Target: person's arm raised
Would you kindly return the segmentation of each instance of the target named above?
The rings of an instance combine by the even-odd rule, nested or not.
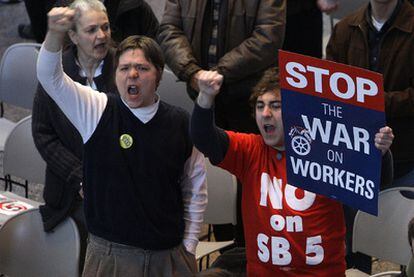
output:
[[[37,76],[40,83],[47,93],[56,103],[82,136],[83,142],[86,142],[92,135],[97,125],[106,106],[108,99],[106,93],[99,93],[88,86],[84,86],[74,81],[67,75],[63,72],[62,63],[62,52],[61,50],[65,34],[73,25],[78,13],[71,9],[67,8],[53,8],[48,14],[49,29],[45,40],[39,53],[37,65]]]
[[[53,8],[48,14],[48,31],[43,45],[45,49],[51,52],[58,52],[62,49],[63,41],[67,31],[71,29],[74,23],[75,17],[77,13],[75,10],[65,7],[61,7],[59,8]]]
[[[205,109],[209,109],[213,106],[215,97],[219,93],[221,85],[223,80],[223,76],[216,71],[201,71],[197,78],[199,90],[199,94],[197,98],[197,103],[200,107]]]
[[[229,142],[228,136],[223,130],[216,127],[214,123],[214,113],[213,106],[215,97],[219,93],[222,80],[222,76],[214,71],[204,71],[200,76],[198,83],[200,90],[191,119],[190,133],[194,144],[197,148],[209,158],[212,164],[217,164],[222,161],[228,148]]]

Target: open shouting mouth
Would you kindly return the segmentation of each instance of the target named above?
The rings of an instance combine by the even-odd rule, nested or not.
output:
[[[263,127],[264,131],[269,134],[269,133],[273,133],[275,130],[276,129],[274,125],[268,124],[264,124]]]
[[[127,90],[128,92],[128,94],[133,95],[137,95],[139,93],[138,88],[136,85],[129,85]]]

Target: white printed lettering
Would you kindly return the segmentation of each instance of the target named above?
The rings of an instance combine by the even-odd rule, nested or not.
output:
[[[305,66],[297,62],[288,62],[285,66],[286,71],[288,74],[286,80],[290,86],[301,89],[306,88],[310,82],[314,82],[312,90],[317,94],[325,93],[323,83],[328,81],[329,85],[324,87],[329,89],[328,93],[331,93],[341,99],[350,99],[356,96],[356,102],[365,103],[366,96],[374,96],[378,94],[378,88],[375,82],[366,78],[358,77],[355,80],[347,74],[342,72],[335,72],[331,74],[329,70],[327,69],[311,66]],[[345,85],[339,88],[339,83],[344,82]],[[323,76],[329,76],[325,81]],[[308,73],[312,74],[313,76],[309,75]]]
[[[304,194],[302,199],[297,198],[295,191],[299,189],[289,184],[286,184],[285,191],[285,199],[288,205],[293,209],[297,211],[304,211],[311,207],[315,200],[317,194],[304,190]]]
[[[266,173],[262,173],[261,178],[261,187],[260,206],[267,207],[268,202],[267,200],[269,197],[271,205],[273,209],[283,209],[283,194],[281,186],[282,182],[282,179],[273,178],[273,182],[271,181],[270,176]],[[315,194],[307,191],[304,192],[303,198],[299,199],[296,196],[295,192],[298,188],[295,187],[288,184],[286,184],[284,193],[286,202],[289,206],[291,208],[297,211],[303,211],[309,208],[313,203],[315,199]]]
[[[305,73],[306,71],[305,67],[302,65],[298,63],[294,62],[290,62],[286,64],[286,69],[289,74],[294,77],[294,78],[289,77],[286,78],[287,82],[292,86],[298,88],[304,88],[308,85],[306,77],[298,72],[299,71]],[[295,77],[297,80],[296,82],[295,78],[294,80]]]
[[[354,96],[355,92],[355,85],[351,77],[348,75],[344,73],[338,72],[336,72],[331,75],[329,83],[330,83],[330,87],[333,93],[334,94],[340,98],[345,99],[350,99]],[[347,89],[345,92],[341,92],[338,87],[338,83],[340,79],[343,79],[347,84]]]
[[[323,261],[324,257],[324,250],[322,246],[318,244],[322,244],[322,239],[320,235],[319,236],[309,237],[307,238],[306,253],[306,264],[311,265],[317,265],[321,263]]]
[[[308,161],[309,160],[304,160],[290,156],[289,158],[291,166],[295,175],[300,175],[303,177],[310,177],[314,180],[317,181],[321,180],[326,183],[340,187],[365,197],[368,199],[372,199],[374,196],[373,190],[374,184],[371,180],[367,180],[363,177],[352,172],[351,172],[326,165]],[[285,193],[287,203],[291,197],[288,197],[288,189],[286,186]],[[289,207],[293,204],[289,203]],[[315,178],[319,176],[319,179]],[[295,208],[298,210],[298,207]]]
[[[272,247],[272,264],[277,265],[287,265],[291,263],[292,257],[289,251],[290,247],[289,241],[284,238],[280,237],[273,237],[272,235],[271,239]]]
[[[265,235],[260,233],[257,237],[257,242],[259,250],[258,251],[258,256],[260,261],[265,262],[265,263],[269,261],[270,257],[269,248],[268,250],[267,244],[269,240],[269,237]]]
[[[303,225],[302,218],[299,216],[287,216],[285,221],[283,216],[279,215],[272,215],[270,219],[270,224],[274,231],[281,231],[286,227],[287,232],[302,232],[303,230]]]
[[[340,143],[344,144],[346,147],[348,149],[360,152],[362,147],[365,154],[369,155],[369,144],[368,142],[370,137],[368,131],[364,129],[357,127],[352,127],[353,133],[352,131],[354,144],[353,145],[347,129],[345,125],[341,123],[337,123],[335,128],[334,135],[332,141],[332,145],[339,146]],[[323,143],[328,144],[330,143],[331,132],[332,122],[328,120],[326,121],[324,126],[319,118],[313,118],[311,123],[306,115],[301,115],[302,120],[305,127],[309,132],[312,139],[315,140],[318,134],[319,134]]]
[[[360,102],[364,103],[364,99],[365,95],[373,96],[377,95],[378,91],[378,87],[377,87],[376,83],[371,80],[365,78],[359,77],[356,78],[357,88],[357,101]]]
[[[374,188],[374,184],[371,180],[367,180],[366,185],[366,189],[367,189],[365,193],[365,197],[368,199],[373,199],[374,195],[373,188]]]
[[[307,70],[314,73],[315,88],[315,92],[322,93],[322,87],[323,89],[322,80],[322,76],[325,75],[329,75],[329,71],[325,69],[320,68],[311,66],[307,66]]]
[[[267,201],[268,195],[273,209],[282,209],[283,206],[282,201],[283,195],[281,187],[282,184],[281,179],[274,178],[274,180],[272,183],[270,176],[266,173],[262,173],[261,178],[261,189],[260,206],[268,207],[267,206]]]

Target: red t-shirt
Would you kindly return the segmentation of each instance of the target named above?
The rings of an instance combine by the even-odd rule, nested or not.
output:
[[[286,184],[286,170],[285,153],[277,150],[266,145],[260,135],[227,132],[230,139],[229,148],[224,159],[219,166],[233,173],[243,184],[242,209],[247,256],[247,270],[248,276],[336,276],[345,276],[345,227],[342,206],[339,202]]]

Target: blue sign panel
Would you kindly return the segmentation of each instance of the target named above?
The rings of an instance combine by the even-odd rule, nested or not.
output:
[[[369,165],[377,165],[381,160],[381,152],[374,146],[373,139],[380,128],[384,126],[384,114],[378,111],[365,109],[348,104],[339,103],[329,100],[311,96],[288,90],[282,89],[282,110],[285,132],[285,139],[287,170],[287,178],[289,183],[295,186],[336,199],[350,206],[373,214],[377,213],[378,192],[380,181],[380,171],[374,169]]]
[[[288,184],[335,199],[354,208],[376,215],[378,211],[378,197],[381,175],[381,151],[376,148],[374,140],[376,134],[385,124],[382,84],[381,75],[364,70],[335,63],[286,52],[280,52],[282,114],[285,133],[286,162]]]

